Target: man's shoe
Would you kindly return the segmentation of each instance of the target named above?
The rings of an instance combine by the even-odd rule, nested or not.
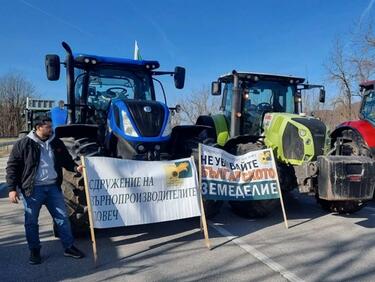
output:
[[[74,246],[70,246],[72,247],[65,249],[64,254],[64,256],[68,257],[72,257],[78,259],[85,257],[85,255],[78,249]]]
[[[36,265],[36,264],[40,264],[41,262],[40,249],[31,249],[30,251],[29,264]]]

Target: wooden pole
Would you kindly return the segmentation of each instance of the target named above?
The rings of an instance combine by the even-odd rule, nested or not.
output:
[[[281,190],[281,186],[280,185],[278,173],[276,164],[272,149],[269,149],[270,151],[271,152],[273,165],[275,169],[277,178],[276,178],[278,189],[280,201],[282,209],[284,221],[287,230],[289,228],[286,214],[284,205],[283,198]]]
[[[202,188],[201,169],[201,145],[199,142],[198,152],[198,156],[199,160],[198,165],[199,163],[198,168],[199,189],[199,194],[201,210],[201,229],[203,226],[203,230],[205,239],[205,243],[207,247],[209,250],[211,249],[208,232],[207,223],[206,219],[204,206],[203,201]],[[194,162],[194,157],[193,160]]]
[[[97,251],[95,234],[94,229],[93,216],[90,197],[88,186],[88,181],[85,163],[85,159],[84,156],[81,156],[81,163],[83,166],[83,173],[85,190],[86,198],[87,203],[89,220],[90,230],[92,245],[95,268],[97,265]]]

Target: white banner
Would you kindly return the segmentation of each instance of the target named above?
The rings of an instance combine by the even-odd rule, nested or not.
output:
[[[252,151],[243,155],[237,156],[228,153],[218,148],[201,144],[201,162],[202,184],[202,193],[204,199],[219,200],[234,200],[239,201],[275,199],[279,197],[279,184],[276,166],[274,160],[273,153],[271,149]]]
[[[89,194],[92,206],[94,224],[94,228],[104,228],[152,223],[201,216],[199,201],[197,171],[194,163],[191,158],[169,161],[138,161],[99,157],[87,157],[85,161]]]

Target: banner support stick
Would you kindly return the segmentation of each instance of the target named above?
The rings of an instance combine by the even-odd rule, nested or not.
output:
[[[272,155],[272,157],[273,165],[276,171],[277,178],[276,178],[278,186],[278,190],[279,194],[281,207],[282,209],[284,221],[286,229],[289,229],[286,213],[284,205],[283,198],[281,190],[281,186],[280,185],[278,173],[276,164],[272,149],[269,149]]]
[[[93,253],[95,267],[97,267],[97,253],[96,240],[95,236],[93,220],[92,215],[92,210],[90,197],[88,187],[88,181],[85,163],[85,159],[84,156],[81,156],[81,163],[83,166],[83,171],[84,183],[86,198],[88,210],[89,221],[91,238]]]
[[[207,247],[209,250],[211,249],[208,232],[207,224],[204,207],[203,201],[202,188],[201,168],[201,143],[199,143],[198,152],[198,160],[199,158],[198,165],[199,163],[198,168],[199,190],[200,199],[201,213],[201,230],[203,226],[203,231],[205,239],[205,243]]]

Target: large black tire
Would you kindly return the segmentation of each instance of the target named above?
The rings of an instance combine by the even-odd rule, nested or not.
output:
[[[243,201],[229,201],[229,205],[230,204],[234,212],[240,216],[248,218],[259,218],[268,216],[271,212],[277,208],[280,202],[278,199],[272,199],[270,200]],[[241,155],[253,151],[260,150],[265,148],[265,146],[259,143],[249,143],[245,144],[238,144],[236,150],[236,155]]]
[[[363,156],[371,157],[371,153],[369,149],[363,139],[359,134],[352,130],[346,130],[342,132],[342,137],[344,137],[349,142],[345,142],[343,146],[343,150],[342,154],[344,155]]]
[[[279,181],[281,190],[283,194],[291,191],[298,187],[297,179],[296,176],[294,168],[292,165],[289,165],[276,161],[276,165],[278,173]]]
[[[362,209],[365,205],[366,204],[362,201],[329,201],[321,199],[318,198],[317,200],[320,205],[321,205],[322,209],[328,212],[336,213],[341,214],[350,214],[358,211]]]
[[[340,135],[346,139],[342,149],[342,154],[348,156],[365,156],[372,157],[369,149],[366,145],[362,137],[357,133],[352,130],[344,130]],[[324,211],[331,212],[341,214],[350,214],[358,211],[366,205],[366,201],[350,201],[352,200],[344,201],[331,201],[320,199],[318,193],[316,197],[318,203],[319,203]]]
[[[63,182],[61,186],[68,214],[71,224],[72,232],[75,237],[80,237],[88,234],[88,230],[89,224],[88,220],[86,196],[84,190],[84,181],[82,175],[64,170],[63,177]],[[74,160],[79,164],[81,156],[93,156],[100,155],[99,145],[96,141],[88,138],[83,138],[77,139],[70,137],[68,138],[61,138],[68,150]],[[54,226],[54,232],[56,237],[56,231]]]

